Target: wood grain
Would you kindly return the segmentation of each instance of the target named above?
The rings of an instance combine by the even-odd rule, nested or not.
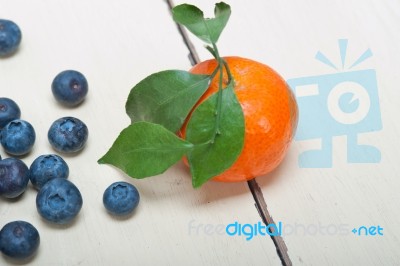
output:
[[[219,228],[233,222],[256,223],[262,219],[254,206],[254,199],[246,183],[232,184],[209,183],[197,191],[192,189],[188,171],[181,163],[165,173],[147,180],[132,180],[111,167],[97,165],[96,160],[106,152],[118,134],[130,122],[124,111],[125,100],[132,86],[151,73],[167,69],[189,69],[191,64],[187,57],[187,49],[170,15],[165,1],[75,1],[48,0],[24,1],[0,0],[0,17],[15,20],[23,31],[23,40],[17,55],[0,60],[0,97],[12,97],[21,107],[23,119],[30,121],[35,127],[37,139],[33,152],[22,159],[29,165],[39,155],[53,152],[46,138],[48,128],[55,119],[69,114],[87,122],[90,133],[88,145],[82,153],[65,158],[70,167],[70,180],[80,188],[84,199],[83,209],[74,223],[65,227],[52,226],[40,218],[35,208],[35,191],[31,186],[17,202],[0,199],[0,227],[11,220],[27,220],[38,228],[42,239],[39,253],[30,261],[31,265],[281,265],[274,243],[269,237],[256,237],[249,241],[219,233]],[[267,201],[269,213],[275,222],[282,222],[286,230],[282,236],[293,265],[399,265],[400,205],[399,126],[397,113],[400,100],[399,52],[400,2],[371,0],[361,2],[356,0],[323,2],[314,0],[288,1],[245,1],[231,0],[232,16],[219,41],[220,52],[224,55],[238,55],[266,63],[278,71],[285,79],[339,73],[314,59],[316,52],[321,50],[337,65],[341,65],[337,39],[349,39],[347,59],[353,61],[369,47],[374,55],[353,70],[372,69],[376,71],[383,130],[358,135],[360,143],[374,145],[380,149],[383,158],[379,164],[347,164],[346,136],[333,137],[333,168],[299,168],[298,157],[301,152],[320,145],[319,140],[295,141],[282,165],[270,175],[256,178],[257,182]],[[55,75],[64,69],[78,69],[87,76],[90,88],[87,100],[77,109],[62,108],[54,100],[50,91],[50,84]],[[101,201],[103,191],[111,183],[120,179],[135,184],[141,193],[141,204],[133,216],[126,219],[115,219],[106,213]],[[356,236],[349,230],[363,225],[384,227],[384,236]],[[201,60],[211,58],[201,43],[188,35]],[[193,0],[208,16],[212,16],[214,1]],[[304,228],[329,228],[336,232],[327,234],[305,232]],[[0,265],[16,265],[2,255]],[[0,149],[2,157],[8,156]]]

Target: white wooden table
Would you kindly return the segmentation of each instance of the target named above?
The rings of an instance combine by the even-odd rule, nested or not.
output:
[[[61,227],[50,225],[40,218],[35,206],[36,192],[31,185],[19,200],[0,200],[0,226],[14,220],[26,220],[36,226],[42,236],[38,254],[28,263],[37,265],[281,265],[281,260],[270,236],[256,236],[248,242],[244,236],[227,236],[224,227],[233,222],[254,224],[262,221],[247,183],[227,184],[210,182],[197,190],[192,189],[188,170],[180,163],[162,175],[143,180],[133,180],[114,168],[96,164],[97,159],[106,152],[120,131],[130,123],[123,106],[132,86],[151,73],[167,69],[189,69],[188,51],[170,15],[167,4],[163,0],[141,1],[70,1],[52,0],[22,1],[0,0],[0,18],[10,19],[18,23],[24,33],[21,47],[14,56],[0,60],[0,96],[14,99],[21,106],[22,118],[32,123],[38,135],[34,150],[22,159],[28,166],[39,155],[53,152],[47,140],[47,129],[56,118],[69,115],[78,117],[87,123],[90,133],[87,146],[79,155],[64,157],[70,167],[70,179],[82,192],[84,203],[81,213],[72,225]],[[295,141],[282,165],[270,175],[256,179],[267,203],[269,212],[276,223],[281,222],[284,228],[282,238],[287,246],[289,259],[295,265],[400,265],[399,244],[400,169],[399,162],[400,149],[398,113],[400,101],[400,53],[400,3],[393,1],[274,1],[228,1],[233,10],[231,19],[219,42],[220,54],[248,57],[269,65],[277,70],[287,80],[298,78],[348,72],[348,67],[368,48],[374,55],[351,70],[375,70],[379,100],[378,114],[382,124],[382,130],[357,134],[359,143],[372,145],[380,150],[381,160],[376,163],[347,163],[347,135],[337,136],[328,129],[326,134],[332,134],[332,166],[308,168],[298,164],[299,155],[304,151],[320,147],[322,142],[317,139]],[[65,108],[56,103],[49,88],[55,75],[66,69],[75,69],[85,74],[89,83],[89,94],[85,103],[75,109]],[[102,204],[102,193],[110,183],[121,180],[133,183],[141,192],[141,202],[134,215],[126,219],[116,219],[107,214]],[[383,228],[383,235],[358,235],[351,232],[353,228],[379,226]],[[342,70],[338,39],[348,39],[346,61]],[[199,7],[212,17],[214,1],[191,1]],[[201,60],[210,58],[202,44],[189,35]],[[339,68],[334,69],[314,59],[319,50]],[[16,263],[0,255],[0,266]],[[326,112],[327,104],[319,104],[320,112]],[[1,156],[7,157],[1,148]]]

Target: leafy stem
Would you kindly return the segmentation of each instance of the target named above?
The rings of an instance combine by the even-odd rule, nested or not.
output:
[[[234,79],[227,63],[220,55],[216,43],[231,14],[230,6],[221,2],[215,5],[214,18],[204,18],[203,12],[193,5],[183,4],[176,7],[172,10],[174,20],[184,26],[196,36],[205,42],[209,51],[217,61],[217,65],[210,75],[195,74],[180,70],[166,70],[151,74],[133,87],[126,102],[126,111],[131,120],[131,124],[121,132],[109,150],[98,162],[114,165],[134,178],[142,178],[163,173],[183,157],[187,157],[191,170],[193,187],[198,187],[230,167],[236,161],[242,150],[244,143],[245,125],[243,112],[234,90]],[[217,84],[218,91],[206,99],[201,98],[217,75],[219,79]],[[180,137],[176,133],[183,125],[187,121],[185,140]],[[224,76],[227,76],[227,82],[224,82]]]
[[[222,99],[223,79],[223,66],[221,63],[222,60],[220,58],[218,59],[219,65],[219,72],[220,70],[219,80],[217,101],[216,112],[216,116],[215,131],[213,136],[212,143],[215,141],[216,136],[221,134],[219,126],[220,126],[220,122],[222,103]]]
[[[216,137],[221,134],[220,128],[220,124],[222,108],[222,101],[223,79],[223,72],[224,68],[225,68],[228,78],[227,86],[231,85],[231,83],[234,87],[234,80],[231,73],[230,69],[227,63],[219,54],[218,48],[216,44],[217,43],[212,42],[213,47],[207,46],[206,47],[207,50],[214,56],[218,63],[218,65],[216,69],[218,71],[219,69],[219,78],[216,107],[216,111],[215,116],[216,116],[215,129],[213,136],[210,142],[211,144],[214,143]],[[213,79],[214,75],[214,70],[212,77]]]

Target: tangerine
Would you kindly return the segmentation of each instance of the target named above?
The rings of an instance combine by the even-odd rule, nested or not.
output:
[[[248,59],[237,57],[223,57],[228,65],[235,82],[234,90],[243,111],[245,120],[245,133],[243,150],[236,161],[231,167],[212,179],[213,181],[230,182],[236,182],[249,180],[268,173],[275,169],[283,159],[293,138],[297,126],[298,118],[298,108],[294,95],[282,77],[275,71],[267,65]],[[206,74],[210,75],[217,67],[218,63],[214,58],[200,63],[193,67],[190,72],[196,74]],[[194,110],[199,104],[218,91],[219,75],[217,74],[210,83],[209,87],[205,93],[196,104],[193,109]],[[184,139],[188,120],[187,119],[179,133]],[[228,81],[228,76],[224,70],[223,79],[225,85]],[[186,165],[188,159],[184,158]]]

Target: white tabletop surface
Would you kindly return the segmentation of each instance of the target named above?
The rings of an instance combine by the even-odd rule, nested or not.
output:
[[[226,184],[211,182],[196,190],[192,188],[189,173],[183,164],[179,163],[162,175],[142,180],[134,180],[114,168],[95,162],[106,152],[120,132],[130,121],[123,108],[131,87],[149,74],[166,69],[189,69],[188,51],[170,15],[167,4],[161,0],[139,1],[121,1],[0,0],[0,17],[16,21],[23,32],[23,40],[17,53],[0,61],[0,96],[14,99],[21,107],[22,117],[35,127],[37,138],[33,151],[21,159],[29,166],[37,156],[54,152],[47,140],[47,130],[52,122],[62,116],[75,116],[83,120],[89,127],[89,140],[84,150],[77,155],[64,157],[70,168],[70,179],[81,190],[84,202],[82,210],[75,221],[67,226],[54,226],[43,220],[36,211],[35,200],[36,192],[31,185],[19,200],[0,199],[0,227],[13,220],[27,220],[39,230],[41,242],[38,252],[27,264],[36,265],[280,265],[281,261],[269,236],[257,236],[248,241],[242,236],[230,236],[218,230],[234,222],[255,224],[261,221],[247,183]],[[325,142],[320,138],[294,141],[283,164],[270,175],[257,178],[273,218],[284,226],[283,238],[293,265],[399,265],[400,205],[399,123],[400,85],[400,3],[395,1],[318,1],[314,0],[288,1],[247,1],[231,0],[232,16],[219,41],[221,55],[236,55],[260,61],[276,69],[286,80],[331,75],[346,82],[347,72],[371,70],[376,74],[374,88],[379,103],[374,110],[382,125],[381,129],[357,133],[349,124],[347,132],[356,134],[359,143],[375,146],[380,152],[381,160],[373,163],[348,163],[347,133],[336,136],[334,124],[323,133],[332,140],[332,167],[308,167],[298,163],[301,152],[320,148]],[[84,103],[77,108],[63,108],[53,99],[50,86],[54,76],[64,69],[75,69],[85,74],[89,83],[89,94]],[[141,202],[133,215],[125,219],[116,219],[108,214],[102,205],[102,195],[106,187],[114,181],[126,181],[136,185],[141,195]],[[358,235],[351,232],[352,228],[379,226],[383,228],[383,235]],[[203,9],[207,16],[212,16],[214,1],[190,1]],[[337,40],[347,40],[346,60],[343,68]],[[202,59],[209,59],[209,54],[193,36],[189,35]],[[368,48],[373,55],[350,70],[351,64]],[[338,68],[332,68],[314,58],[319,50]],[[315,112],[326,112],[327,100],[319,99]],[[0,255],[0,265],[20,264]],[[316,130],[303,125],[299,125],[299,130]],[[300,113],[309,107],[300,104]],[[310,84],[315,86],[315,79],[309,78]],[[0,154],[7,157],[2,147]]]

